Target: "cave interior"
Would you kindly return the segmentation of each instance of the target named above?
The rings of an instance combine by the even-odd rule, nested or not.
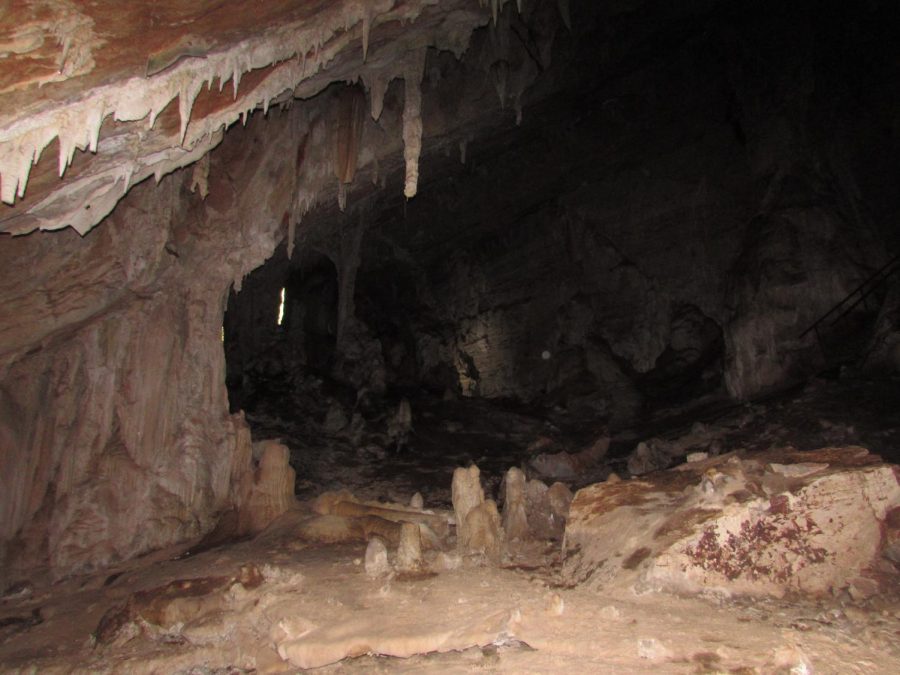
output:
[[[0,668],[69,662],[93,672],[278,672],[343,662],[360,672],[433,669],[437,673],[484,662],[505,672],[716,672],[749,664],[747,673],[831,663],[840,635],[868,630],[834,673],[856,658],[875,664],[866,672],[892,672],[900,658],[891,634],[900,617],[900,487],[882,483],[865,571],[831,581],[824,601],[800,570],[761,582],[775,564],[743,557],[726,582],[699,581],[730,599],[717,619],[723,635],[752,634],[744,648],[702,649],[698,586],[667,586],[660,570],[669,552],[621,541],[623,580],[597,591],[610,556],[590,515],[613,508],[592,490],[653,489],[688,494],[680,467],[710,461],[697,490],[720,490],[709,472],[758,465],[829,466],[829,477],[869,476],[884,468],[900,484],[900,62],[892,3],[679,1],[654,0],[165,3],[143,13],[113,3],[15,2],[0,33]],[[443,577],[452,596],[467,584],[465,574],[485,575],[475,596],[495,609],[524,585],[544,584],[499,630],[481,609],[477,628],[459,607],[446,613],[455,640],[417,642],[402,613],[426,579],[431,613],[441,613]],[[234,594],[266,593],[305,575],[306,598],[259,649],[220,646],[235,630],[248,645],[260,611]],[[759,598],[798,593],[797,612],[833,612],[786,647],[768,633]],[[379,578],[372,542],[387,542],[394,590],[359,603],[327,593],[329,574]],[[372,631],[371,603],[394,602],[388,610],[401,637],[354,637],[364,648],[335,647],[340,605]],[[463,553],[462,469],[473,466],[488,533]],[[659,637],[635,642],[625,628],[590,646],[585,626],[637,615]],[[516,524],[517,474],[551,509],[549,520]],[[591,601],[592,594],[655,586],[693,596]],[[405,525],[385,535],[385,509],[416,508],[414,562]],[[783,516],[768,477],[730,494],[722,513],[758,488],[770,513]],[[813,469],[784,473],[777,486],[799,500]],[[568,639],[546,627],[547,616],[570,618]],[[201,579],[188,612],[183,578]],[[428,519],[448,515],[451,539]]]

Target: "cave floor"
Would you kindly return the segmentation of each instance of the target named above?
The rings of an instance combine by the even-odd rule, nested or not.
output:
[[[292,449],[298,474],[298,506],[252,540],[161,551],[99,572],[7,594],[0,599],[0,672],[219,673],[296,672],[300,665],[315,665],[323,672],[455,672],[890,673],[900,672],[900,612],[894,594],[855,601],[849,596],[776,600],[682,597],[614,588],[601,592],[561,584],[557,545],[548,545],[501,567],[465,566],[440,573],[372,578],[364,570],[365,543],[313,544],[298,537],[299,525],[309,516],[312,497],[327,489],[348,489],[359,497],[407,503],[414,492],[422,492],[427,507],[448,507],[452,468],[474,461],[482,468],[487,493],[496,496],[504,469],[523,463],[540,448],[577,450],[603,430],[598,420],[577,421],[561,408],[542,417],[533,410],[468,400],[414,400],[415,430],[407,453],[393,454],[375,430],[359,445],[345,431],[324,435],[319,426],[261,407],[248,416],[256,438],[280,436]],[[900,439],[900,381],[891,377],[876,380],[847,377],[817,380],[758,402],[736,405],[719,396],[649,412],[639,423],[611,431],[612,445],[606,461],[571,486],[623,471],[626,457],[637,441],[653,436],[674,442],[687,437],[697,450],[761,449],[789,444],[802,449],[858,443],[896,462]]]
[[[366,544],[310,545],[296,540],[292,527],[303,515],[299,509],[256,538],[189,555],[177,550],[163,551],[95,575],[70,579],[23,597],[3,599],[0,635],[0,668],[3,672],[192,673],[296,672],[301,665],[317,666],[323,673],[422,672],[461,673],[475,672],[746,673],[893,673],[900,664],[900,609],[876,598],[863,605],[832,598],[821,601],[720,600],[649,594],[638,596],[626,589],[601,593],[556,585],[553,564],[532,569],[464,568],[433,575],[374,579],[366,575],[362,561]],[[159,623],[110,621],[111,609],[130,606]],[[10,617],[40,617],[29,624],[10,622]],[[294,665],[278,657],[277,644]]]

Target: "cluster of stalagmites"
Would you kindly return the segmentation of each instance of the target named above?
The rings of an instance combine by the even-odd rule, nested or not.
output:
[[[780,597],[791,591],[813,596],[846,594],[851,602],[864,602],[879,592],[881,580],[900,571],[900,471],[859,447],[830,448],[808,453],[780,449],[752,455],[730,452],[626,481],[615,476],[582,489],[574,497],[562,482],[549,487],[517,468],[508,469],[502,487],[502,510],[485,493],[477,465],[455,469],[452,481],[452,509],[428,509],[417,492],[407,504],[361,501],[346,491],[324,492],[312,504],[312,515],[286,501],[285,480],[292,477],[282,445],[267,441],[255,448],[258,463],[247,508],[258,509],[257,525],[283,506],[287,510],[258,536],[288,549],[310,543],[368,542],[364,557],[355,561],[360,576],[381,587],[379,598],[391,596],[391,580],[410,581],[473,566],[492,565],[514,568],[534,547],[562,537],[561,581],[594,589],[617,587],[639,592],[658,591]],[[447,622],[421,630],[419,625],[379,626],[326,616],[297,566],[246,562],[231,574],[176,580],[132,594],[106,612],[92,636],[97,647],[118,647],[141,635],[159,643],[217,647],[222,636],[236,631],[249,641],[265,634],[277,657],[300,668],[317,667],[366,652],[401,656],[454,648],[515,633],[516,622],[501,611],[478,630],[463,626],[448,642]],[[556,595],[547,612],[558,616],[565,610]],[[595,455],[606,442],[602,439],[583,452]]]
[[[453,510],[426,509],[421,494],[416,493],[408,505],[358,500],[349,491],[325,492],[312,504],[316,515],[303,521],[296,532],[302,539],[331,543],[350,541],[367,541],[364,570],[372,577],[405,574],[436,573],[469,565],[511,563],[536,543],[561,539],[572,494],[566,485],[557,482],[550,487],[538,480],[528,481],[520,468],[510,468],[504,480],[504,500],[502,514],[495,500],[486,498],[478,466],[473,465],[454,471],[452,485]]]

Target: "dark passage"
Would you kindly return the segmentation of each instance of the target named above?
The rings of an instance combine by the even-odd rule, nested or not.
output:
[[[575,32],[556,41],[554,58],[576,69],[547,75],[552,95],[532,97],[518,125],[486,116],[469,138],[433,140],[425,149],[420,195],[408,202],[392,189],[355,193],[346,212],[325,204],[313,212],[290,259],[284,246],[231,297],[224,336],[232,409],[244,409],[258,437],[281,436],[292,448],[301,492],[307,487],[364,485],[380,497],[412,490],[446,490],[447,469],[474,460],[496,486],[501,469],[518,463],[541,475],[534,458],[561,451],[577,453],[609,434],[610,453],[574,479],[577,487],[615,472],[632,475],[681,461],[688,451],[721,452],[734,447],[855,443],[892,454],[897,400],[896,280],[889,275],[835,324],[803,332],[891,259],[897,239],[897,194],[885,176],[900,177],[881,149],[896,146],[896,121],[887,92],[896,90],[897,65],[877,39],[887,7],[825,11],[802,5],[755,10],[696,2],[677,8],[649,2],[621,12],[583,5]],[[472,64],[433,55],[423,86],[448,97]],[[281,288],[285,290],[283,323],[276,322]],[[647,457],[635,461],[634,450],[643,440]],[[413,414],[402,421],[404,400]]]

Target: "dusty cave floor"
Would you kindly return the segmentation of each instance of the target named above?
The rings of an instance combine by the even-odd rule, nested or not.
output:
[[[629,589],[601,594],[556,585],[553,565],[531,570],[478,567],[413,578],[372,579],[364,573],[364,544],[308,545],[291,534],[300,512],[289,514],[257,538],[186,556],[179,550],[162,551],[96,575],[69,579],[25,597],[3,599],[0,611],[5,619],[0,630],[0,668],[3,672],[192,673],[297,672],[298,668],[282,662],[272,645],[281,628],[319,631],[308,646],[307,658],[328,658],[329,650],[377,647],[394,653],[423,651],[402,659],[364,654],[315,669],[324,673],[422,672],[597,673],[774,673],[894,673],[900,663],[900,608],[880,597],[863,604],[832,598],[821,601],[760,601],[683,598],[658,594],[634,595]],[[159,589],[176,580],[239,577],[241,566],[257,569],[263,580],[155,606],[159,617],[169,611],[168,630],[144,625],[130,633],[99,642],[93,637],[103,616],[137,592],[149,589],[153,603],[163,596]],[[36,610],[41,621],[27,627],[7,621],[11,616],[32,617]]]
[[[356,440],[340,428],[324,435],[321,424],[332,405],[326,395],[317,409],[290,417],[282,412],[291,399],[285,394],[278,405],[260,406],[248,416],[257,438],[280,437],[293,449],[300,504],[256,538],[208,547],[196,545],[166,550],[94,574],[6,594],[0,600],[0,672],[103,672],[192,673],[297,672],[275,650],[283,631],[315,636],[306,648],[327,662],[329,650],[360,654],[316,669],[320,672],[701,673],[894,673],[900,670],[900,594],[889,592],[859,601],[845,595],[820,599],[763,600],[680,597],[656,593],[638,595],[626,588],[597,592],[560,583],[558,544],[551,544],[502,567],[466,567],[430,574],[373,579],[364,572],[364,542],[327,545],[304,542],[297,536],[298,525],[308,516],[311,498],[325,490],[347,488],[360,497],[408,503],[414,492],[422,492],[427,507],[449,507],[451,469],[474,461],[481,467],[487,491],[497,496],[501,475],[508,466],[524,465],[537,448],[580,449],[602,430],[602,422],[575,420],[561,408],[542,417],[533,410],[466,400],[419,399],[414,405],[415,429],[409,452],[393,454],[375,423]],[[613,430],[609,458],[571,486],[625,471],[626,458],[638,440],[688,438],[699,444],[690,450],[723,451],[790,445],[803,449],[849,444],[863,445],[895,462],[900,444],[900,380],[890,377],[874,380],[847,375],[834,379],[823,378],[750,405],[736,405],[714,395],[688,405],[656,409],[635,425]],[[102,618],[139,598],[154,604],[158,595],[170,624],[166,629],[138,622],[129,631],[98,642]],[[207,592],[173,600],[159,589],[205,588],[203,579],[213,579]],[[241,568],[257,570],[257,582],[243,586]],[[374,655],[375,651],[410,654],[406,659]]]

